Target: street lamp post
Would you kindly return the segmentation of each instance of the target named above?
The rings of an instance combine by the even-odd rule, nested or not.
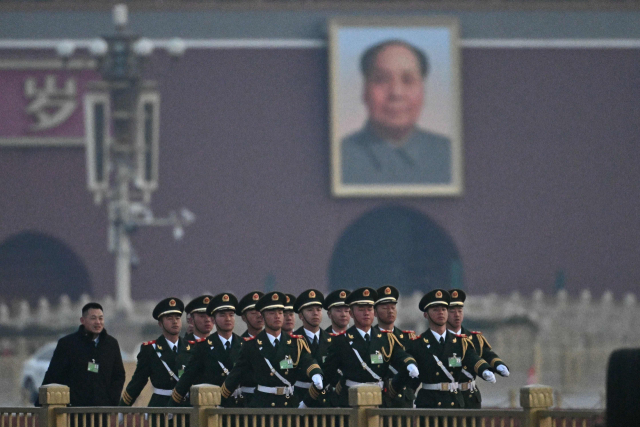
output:
[[[143,80],[143,67],[147,57],[152,53],[155,45],[149,40],[127,32],[128,14],[126,4],[114,6],[115,34],[92,41],[88,47],[90,52],[97,60],[97,68],[103,80],[89,83],[84,102],[88,188],[93,192],[96,203],[107,200],[109,224],[108,248],[116,257],[116,302],[118,310],[125,313],[132,313],[131,286],[131,266],[136,257],[131,242],[131,234],[141,226],[173,226],[175,239],[181,239],[184,227],[194,221],[195,216],[184,207],[179,213],[173,212],[163,218],[155,218],[150,207],[151,193],[158,188],[159,140],[159,117],[160,95],[154,82]],[[166,47],[171,56],[180,56],[184,51],[184,42],[174,38]],[[58,53],[65,57],[72,55],[75,48],[70,42],[63,42],[58,48]]]

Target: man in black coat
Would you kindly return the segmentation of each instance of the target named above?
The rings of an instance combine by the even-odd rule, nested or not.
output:
[[[114,337],[110,336],[104,328],[104,316],[102,306],[94,301],[85,305],[82,310],[81,324],[78,331],[64,337],[59,340],[48,369],[43,380],[43,385],[56,383],[65,385],[70,388],[70,406],[117,406],[125,381],[125,372],[118,342]]]

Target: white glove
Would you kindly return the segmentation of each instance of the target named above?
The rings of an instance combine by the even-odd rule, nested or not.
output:
[[[304,402],[305,401],[301,401],[298,407],[298,409],[302,409],[307,408],[307,407]],[[315,374],[318,375],[320,374]]]
[[[407,366],[407,369],[411,378],[418,378],[419,374],[419,371],[416,365],[415,364],[411,364]]]
[[[121,413],[119,413],[118,416],[118,424],[123,424],[124,420],[123,414]]]
[[[315,374],[312,376],[312,380],[315,386],[318,390],[323,390],[323,379],[321,375],[319,374]]]
[[[508,369],[505,365],[499,365],[496,369],[500,375],[504,377],[508,377],[510,373]]]
[[[494,373],[488,370],[485,370],[482,375],[483,379],[491,383],[496,383],[496,379]]]

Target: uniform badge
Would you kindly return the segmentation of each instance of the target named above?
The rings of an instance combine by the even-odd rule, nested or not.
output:
[[[437,299],[438,298],[442,298],[443,295],[441,291],[437,291],[435,295]]]
[[[261,340],[257,340],[258,345],[262,345],[262,341]]]
[[[343,291],[341,293],[340,291],[339,297],[342,299],[346,298],[346,293],[347,292]]]
[[[453,338],[453,341],[451,342],[456,343],[457,342],[457,338]]]
[[[349,339],[353,340],[354,338],[355,337],[351,334],[347,334],[349,338]]]
[[[384,290],[385,295],[391,295],[391,291],[390,287],[385,288],[385,292]]]
[[[315,298],[316,297],[316,293],[314,291],[310,291],[308,295],[310,299],[311,298]]]
[[[203,301],[204,304],[208,304],[210,302],[210,298],[209,297],[205,297]]]
[[[284,359],[281,361],[280,362],[280,368],[283,369],[291,369],[294,367],[293,362],[290,356],[288,355],[286,355]]]
[[[290,297],[288,296],[286,296],[286,303],[290,303]]]
[[[176,305],[176,301],[173,299],[172,298],[169,302],[169,306],[171,307],[175,307]]]
[[[213,345],[212,341],[211,340],[207,340],[207,341],[209,345]]]
[[[287,344],[291,344],[292,341],[291,340],[287,340]]]
[[[425,343],[429,343],[428,339],[424,338],[423,339]]]
[[[366,288],[363,292],[363,296],[366,297],[368,297],[370,295],[370,291],[367,289]]]
[[[376,351],[376,353],[370,355],[370,359],[372,364],[381,364],[383,363],[383,359],[382,354],[378,351]]]
[[[461,358],[456,356],[456,353],[453,353],[453,357],[448,358],[449,367],[462,367]]]
[[[228,302],[229,300],[229,296],[226,294],[224,294],[222,298],[223,303],[224,302]]]
[[[187,351],[190,350],[191,346],[190,348],[190,345],[187,345],[186,348]]]
[[[331,342],[331,338],[327,338],[327,342]]]
[[[272,296],[272,300],[275,301],[279,300],[279,297],[277,293],[274,293]]]
[[[259,295],[258,293],[254,293],[252,297],[252,298],[254,301],[258,301],[259,299]]]
[[[403,338],[405,336],[402,334],[400,334],[400,338]]]
[[[380,338],[383,336],[381,334],[377,334],[377,337]]]
[[[452,297],[454,298],[458,298],[458,293],[457,291],[453,291],[451,294]]]
[[[157,345],[158,350],[162,350],[162,347],[159,345]]]

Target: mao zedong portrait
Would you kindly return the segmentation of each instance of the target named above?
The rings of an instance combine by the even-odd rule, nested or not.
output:
[[[420,129],[417,125],[425,99],[425,82],[429,72],[429,63],[425,53],[409,43],[398,40],[388,40],[371,47],[362,54],[360,66],[364,80],[363,101],[368,112],[368,120],[362,129],[345,137],[341,143],[343,184],[448,184],[452,181],[451,160],[451,141],[446,137]]]

